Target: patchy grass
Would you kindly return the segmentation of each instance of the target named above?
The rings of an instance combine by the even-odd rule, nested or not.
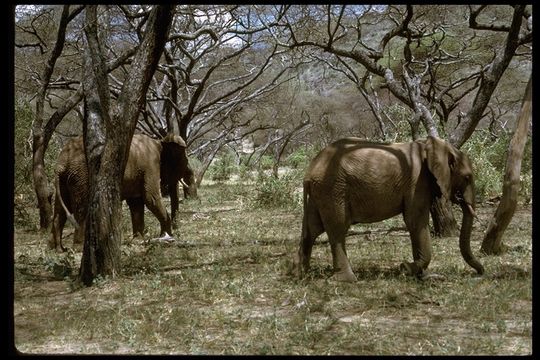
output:
[[[97,279],[93,288],[74,287],[73,277],[78,273],[80,251],[57,254],[46,249],[48,235],[15,228],[15,274],[14,299],[15,345],[21,353],[125,354],[333,354],[376,355],[420,354],[425,355],[532,354],[532,218],[530,206],[517,211],[503,240],[510,247],[502,257],[480,257],[486,269],[485,277],[476,277],[460,256],[457,238],[434,239],[430,270],[442,276],[428,281],[421,281],[399,274],[399,262],[411,259],[410,241],[399,217],[381,223],[354,227],[355,233],[347,239],[347,248],[358,282],[353,284],[336,283],[328,279],[332,272],[329,246],[325,234],[319,238],[313,250],[312,269],[306,279],[299,280],[289,275],[292,253],[296,251],[300,233],[301,209],[263,209],[251,205],[252,186],[228,184],[203,185],[200,190],[201,200],[182,203],[175,243],[165,244],[146,241],[158,235],[159,225],[148,211],[146,240],[127,239],[122,247],[123,272],[116,279]],[[479,250],[485,226],[495,207],[480,207],[473,232],[472,249]],[[132,234],[126,207],[123,225],[126,234]],[[67,236],[66,245],[71,246],[71,236]]]

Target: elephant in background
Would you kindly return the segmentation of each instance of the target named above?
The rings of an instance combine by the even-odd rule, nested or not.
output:
[[[186,151],[186,144],[180,136],[169,134],[159,141],[142,134],[135,134],[132,140],[125,171],[121,186],[121,198],[126,200],[130,211],[134,236],[144,234],[144,205],[148,208],[160,222],[161,236],[172,233],[172,228],[178,209],[178,182],[182,183],[186,194],[196,197],[197,193],[193,172],[189,166]],[[56,172],[54,215],[52,225],[52,235],[48,245],[51,249],[66,250],[62,244],[62,233],[67,217],[75,226],[74,243],[82,243],[84,236],[84,224],[88,194],[88,176],[82,136],[69,141],[60,152],[57,162]],[[162,197],[161,188],[166,188],[171,198],[171,206],[172,216],[167,212]]]
[[[445,141],[435,137],[407,143],[379,144],[352,137],[339,140],[324,149],[311,161],[304,178],[303,218],[300,245],[293,261],[293,269],[301,278],[309,268],[312,247],[317,237],[325,231],[328,235],[333,260],[334,278],[339,281],[356,281],[345,248],[345,237],[351,224],[377,222],[401,214],[411,237],[413,262],[403,262],[400,267],[402,271],[410,275],[422,276],[431,261],[431,242],[429,228],[430,206],[434,197],[443,196],[460,205],[463,214],[459,242],[460,250],[464,260],[480,274],[484,273],[484,268],[471,252],[470,243],[475,204],[475,190],[472,166],[468,156]]]

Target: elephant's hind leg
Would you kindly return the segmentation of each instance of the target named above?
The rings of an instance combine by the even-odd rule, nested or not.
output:
[[[323,225],[328,237],[331,248],[332,257],[334,272],[333,278],[338,281],[351,282],[355,282],[357,279],[352,270],[345,248],[345,242],[346,234],[350,225],[350,222],[345,202],[338,202],[338,204],[326,204],[326,207],[320,209],[320,212]]]
[[[327,231],[330,244],[333,262],[334,273],[333,278],[338,281],[351,282],[357,281],[357,279],[353,272],[346,252],[345,243],[345,239],[348,227],[338,227]]]
[[[55,206],[53,219],[52,224],[51,233],[52,231],[51,237],[49,240],[48,245],[50,249],[55,249],[60,252],[61,251],[66,251],[62,244],[62,235],[63,229],[65,225],[66,219],[67,219],[66,214],[61,205],[55,202]]]
[[[318,214],[314,214],[307,212],[303,218],[301,239],[298,251],[294,261],[294,267],[299,277],[301,278],[306,274],[310,267],[310,262],[313,245],[317,237],[324,232],[320,218]]]
[[[133,233],[133,237],[140,236],[141,238],[144,234],[145,223],[144,222],[144,201],[142,197],[137,198],[130,198],[126,199],[130,212],[132,224]]]

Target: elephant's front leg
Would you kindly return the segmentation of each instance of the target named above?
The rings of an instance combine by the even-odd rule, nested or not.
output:
[[[132,198],[126,199],[126,201],[130,210],[133,232],[133,238],[138,236],[143,237],[144,233],[145,224],[144,223],[144,202],[143,198],[139,197],[137,198]]]
[[[160,223],[161,230],[160,233],[160,237],[164,237],[167,234],[172,236],[171,218],[164,205],[159,192],[156,192],[157,196],[153,196],[148,193],[145,197],[145,204],[158,220]]]
[[[176,216],[179,206],[178,186],[177,182],[173,184],[169,184],[169,192],[171,203],[171,218],[172,228],[176,230],[177,229]]]
[[[404,217],[408,229],[410,233],[413,257],[414,262],[403,262],[400,267],[401,271],[409,275],[421,276],[428,266],[430,262],[432,253],[431,246],[431,241],[428,224],[429,220],[429,213],[427,210],[426,213],[411,217]]]

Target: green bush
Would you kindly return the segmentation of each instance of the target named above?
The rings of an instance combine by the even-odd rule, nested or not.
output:
[[[209,167],[208,170],[211,179],[217,182],[223,182],[229,180],[235,171],[236,170],[235,159],[234,154],[230,151],[224,151],[219,158],[215,159]]]
[[[502,190],[508,149],[511,135],[503,135],[494,141],[480,132],[475,132],[467,142],[463,145],[462,150],[468,154],[472,161],[475,174],[476,193],[479,201],[481,202],[486,199],[502,194]],[[521,189],[519,195],[525,202],[529,202],[532,194],[531,147],[528,142],[524,154],[521,171]]]
[[[259,169],[263,170],[267,170],[272,169],[275,161],[273,156],[269,155],[262,155],[258,163],[259,165]]]
[[[277,178],[262,171],[260,172],[256,181],[254,197],[252,199],[252,203],[254,207],[267,208],[286,208],[291,209],[299,207],[301,203],[301,198],[302,194],[300,189],[302,185],[301,177],[301,173],[293,170]]]
[[[15,159],[14,166],[14,193],[15,197],[14,208],[14,220],[16,225],[26,227],[33,227],[32,218],[29,214],[28,209],[32,207],[35,200],[32,177],[32,151],[31,147],[32,135],[32,124],[34,116],[29,103],[17,101],[15,105],[14,148],[14,155]]]
[[[313,146],[302,146],[297,149],[290,154],[286,159],[285,164],[286,165],[294,169],[306,169],[310,162],[312,158],[314,158],[319,151]]]

